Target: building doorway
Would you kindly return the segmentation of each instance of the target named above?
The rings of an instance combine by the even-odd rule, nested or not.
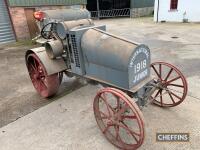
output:
[[[130,16],[130,0],[87,0],[87,8],[91,13],[91,17],[94,18],[100,18],[117,17]]]

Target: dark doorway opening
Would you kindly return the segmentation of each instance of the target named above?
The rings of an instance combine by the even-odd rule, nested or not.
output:
[[[92,17],[98,17],[93,15],[100,15],[99,17],[103,18],[105,17],[109,17],[126,16],[130,16],[130,0],[87,0],[87,4],[86,8],[91,12]],[[98,4],[99,2],[99,6]]]

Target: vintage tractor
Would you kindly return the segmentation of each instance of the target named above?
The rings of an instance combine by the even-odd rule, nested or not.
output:
[[[36,20],[41,31],[41,35],[36,40],[41,43],[41,47],[28,50],[25,55],[26,63],[30,77],[35,88],[40,95],[46,98],[54,95],[58,90],[64,73],[68,76],[72,76],[81,77],[85,79],[94,81],[104,86],[95,96],[93,104],[94,114],[97,123],[100,129],[107,139],[118,148],[128,150],[136,149],[142,145],[145,135],[144,124],[144,120],[141,109],[148,104],[152,103],[162,107],[173,107],[178,105],[185,99],[188,89],[186,80],[182,73],[177,68],[170,64],[163,62],[159,62],[151,63],[151,56],[150,49],[146,46],[106,32],[106,28],[104,25],[100,26],[96,26],[90,18],[90,13],[86,10],[69,9],[67,10],[55,10],[39,11],[34,14]]]

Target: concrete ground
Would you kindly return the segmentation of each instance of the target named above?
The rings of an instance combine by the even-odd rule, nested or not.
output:
[[[32,86],[27,73],[24,61],[24,54],[25,50],[33,46],[25,46],[21,45],[12,45],[0,47],[0,70],[1,74],[0,79],[0,140],[1,150],[23,150],[32,149],[42,150],[46,149],[51,150],[60,150],[95,149],[99,150],[102,149],[109,150],[116,149],[103,136],[97,126],[93,114],[92,105],[93,99],[99,87],[92,85],[85,85],[74,79],[69,79],[65,78],[60,89],[58,94],[53,98],[47,100],[39,97]],[[106,24],[109,32],[113,33],[138,42],[146,44],[150,47],[152,54],[152,62],[160,60],[175,64],[186,76],[189,86],[189,92],[185,101],[180,105],[174,108],[164,109],[151,105],[143,109],[143,114],[145,118],[146,137],[144,143],[140,149],[148,149],[165,150],[169,149],[180,150],[185,149],[200,150],[200,142],[200,97],[199,93],[200,83],[200,24],[183,24],[169,23],[157,24],[152,22],[152,18],[148,18],[132,19],[124,18],[122,19],[108,19],[96,21],[96,24]],[[159,143],[155,141],[156,132],[190,132],[190,142],[186,143]]]

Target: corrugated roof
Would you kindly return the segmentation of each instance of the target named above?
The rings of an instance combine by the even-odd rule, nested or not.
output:
[[[83,4],[87,4],[87,0],[8,0],[10,6],[38,6],[53,5],[74,5]]]
[[[149,7],[153,7],[154,5],[154,1],[156,0],[131,0],[131,8],[140,8]]]

